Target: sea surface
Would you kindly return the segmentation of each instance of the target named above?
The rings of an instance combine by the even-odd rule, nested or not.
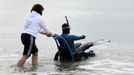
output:
[[[0,75],[134,75],[134,19],[134,0],[1,0],[0,3]],[[44,7],[44,11],[43,16],[45,20],[46,24],[52,32],[59,34],[61,34],[61,25],[66,22],[64,16],[67,16],[70,24],[71,30],[71,34],[82,35],[86,35],[86,39],[81,40],[76,42],[83,42],[95,41],[100,39],[104,39],[112,41],[109,43],[101,44],[93,47],[88,50],[94,50],[96,54],[96,56],[77,62],[56,62],[53,60],[55,53],[57,50],[56,44],[53,38],[49,38],[43,35],[39,34],[36,40],[36,43],[39,50],[39,64],[37,68],[35,69],[34,70],[31,64],[31,58],[28,59],[23,69],[19,70],[16,70],[16,64],[21,57],[22,55],[23,50],[23,46],[20,39],[20,36],[24,26],[25,22],[26,19],[29,14],[32,7],[32,6],[37,3],[41,3]]]

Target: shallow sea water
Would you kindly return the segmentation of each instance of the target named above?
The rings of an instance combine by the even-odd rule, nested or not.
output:
[[[36,1],[30,0],[16,0],[12,1],[8,0],[1,0],[0,5],[0,10],[1,8],[0,15],[0,70],[0,75],[134,75],[134,59],[133,61],[134,53],[134,39],[133,41],[134,35],[134,24],[134,9],[133,0],[113,0],[109,1],[105,0],[69,0],[65,1],[61,0],[56,1],[52,0],[40,0]],[[84,34],[86,35],[86,39],[77,42],[81,42],[94,41],[102,38],[107,40],[111,40],[111,42],[92,47],[92,48],[88,50],[94,50],[96,54],[96,56],[88,59],[77,62],[57,62],[53,61],[53,59],[54,55],[57,50],[55,42],[53,38],[48,38],[44,36],[40,35],[39,34],[37,40],[36,38],[36,43],[39,49],[39,64],[36,68],[31,66],[31,59],[28,59],[23,69],[16,70],[16,64],[20,57],[21,57],[23,49],[23,45],[21,43],[20,39],[20,35],[24,25],[26,17],[29,13],[32,6],[32,5],[36,3],[41,3],[45,8],[45,13],[43,13],[43,17],[45,18],[46,23],[51,30],[56,33],[61,34],[61,26],[65,21],[64,16],[67,15],[70,23],[71,29],[71,33],[79,35]]]

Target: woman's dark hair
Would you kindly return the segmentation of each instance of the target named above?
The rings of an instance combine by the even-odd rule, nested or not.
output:
[[[42,11],[44,10],[43,6],[40,4],[36,4],[32,7],[31,12],[34,11],[35,11],[41,15],[42,15]]]
[[[70,32],[70,28],[68,24],[66,23],[65,22],[62,26],[62,34],[69,34]]]

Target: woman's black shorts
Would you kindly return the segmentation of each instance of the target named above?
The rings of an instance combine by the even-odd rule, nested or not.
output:
[[[36,54],[34,53],[38,52],[38,50],[35,44],[35,37],[31,35],[26,33],[22,33],[21,36],[21,40],[24,46],[23,56],[24,55],[30,56],[32,54]]]

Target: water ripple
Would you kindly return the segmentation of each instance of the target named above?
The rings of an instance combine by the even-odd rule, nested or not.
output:
[[[120,61],[113,60],[107,59],[104,60],[91,62],[90,64],[86,65],[81,65],[77,68],[81,69],[88,70],[101,73],[105,73],[106,75],[106,73],[111,74],[134,74],[134,64],[132,63]]]

